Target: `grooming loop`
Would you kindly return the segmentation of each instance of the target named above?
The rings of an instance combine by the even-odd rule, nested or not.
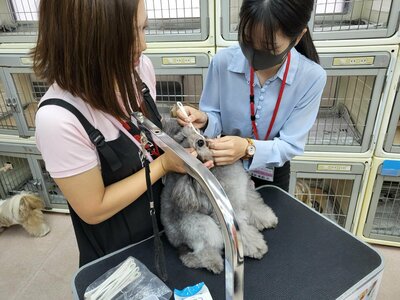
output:
[[[242,242],[239,228],[237,224],[234,212],[231,204],[220,184],[208,169],[198,160],[189,154],[178,144],[170,137],[151,122],[140,113],[134,113],[133,116],[142,130],[147,130],[151,135],[154,142],[165,151],[170,151],[184,161],[186,172],[199,182],[209,198],[221,227],[225,249],[225,285],[226,291],[225,298],[238,300],[243,298],[243,287],[244,281],[243,277],[244,267],[244,262]]]

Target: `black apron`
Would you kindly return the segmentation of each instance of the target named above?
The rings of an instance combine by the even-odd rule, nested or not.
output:
[[[153,235],[152,220],[149,211],[149,200],[146,192],[138,199],[110,218],[96,225],[92,225],[88,224],[81,219],[69,204],[70,213],[75,233],[80,254],[79,263],[79,267],[98,258],[132,244],[143,240]],[[119,137],[112,141],[105,142],[103,137],[104,144],[98,145],[92,139],[98,151],[100,160],[102,177],[105,187],[119,181],[135,173],[143,168],[139,153],[139,148],[121,131]],[[147,88],[144,92],[144,101],[148,114],[148,118],[156,125],[161,128],[161,118]],[[157,218],[158,226],[161,227],[160,216],[160,195],[162,187],[161,179],[152,185],[153,194]],[[49,99],[44,101],[39,108],[45,105],[56,105],[61,106],[69,110],[76,115],[80,112],[71,111],[68,103],[60,99]],[[134,125],[130,133],[135,134],[141,134]],[[84,127],[86,131],[93,128],[87,128],[87,123]],[[84,126],[81,119],[83,115],[80,115],[79,119]],[[99,147],[103,147],[103,151],[99,151]],[[60,103],[61,100],[64,104]]]

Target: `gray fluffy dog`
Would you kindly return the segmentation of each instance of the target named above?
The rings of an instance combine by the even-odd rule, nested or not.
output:
[[[191,268],[205,268],[215,273],[219,273],[224,269],[222,254],[224,244],[219,224],[207,196],[199,184],[188,175],[169,173],[166,177],[165,185],[161,198],[161,220],[165,229],[166,235],[171,244],[180,250],[180,258],[184,265]],[[244,169],[242,163],[239,161],[231,165],[214,167],[210,170],[218,180],[225,191],[233,207],[240,230],[245,256],[261,259],[268,249],[267,245],[260,230],[277,226],[278,220],[271,208],[266,205],[252,183],[250,177]],[[189,127],[181,127],[175,119],[166,119],[164,123],[164,131],[185,148],[191,147],[197,150],[199,160],[204,161],[212,160],[212,155],[204,139]]]

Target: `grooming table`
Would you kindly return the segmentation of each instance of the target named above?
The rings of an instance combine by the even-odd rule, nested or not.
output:
[[[383,262],[381,256],[369,246],[354,237],[332,222],[278,188],[277,187],[260,187],[259,191],[267,204],[274,210],[279,219],[277,228],[263,231],[269,250],[262,260],[244,259],[244,300],[268,299],[375,299],[383,270]],[[84,266],[75,274],[72,284],[74,299],[82,299],[87,286],[108,270],[117,265],[130,256],[137,258],[155,274],[154,261],[153,240],[149,239],[113,253]],[[164,247],[169,278],[166,284],[172,289],[180,289],[204,281],[208,287],[214,300],[225,299],[225,274],[214,275],[207,271],[186,268],[179,260],[177,250],[170,246],[164,235]]]

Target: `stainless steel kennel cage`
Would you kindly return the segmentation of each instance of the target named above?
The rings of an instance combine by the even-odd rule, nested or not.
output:
[[[291,164],[291,170],[289,190],[290,194],[307,205],[342,227],[350,231],[355,230],[356,225],[355,218],[355,214],[358,202],[361,201],[360,196],[363,187],[362,182],[365,176],[367,170],[364,162],[340,162],[319,160],[315,161],[304,161],[294,160]]]
[[[14,53],[14,50],[6,50],[7,53],[0,54],[0,134],[10,134],[25,137],[33,136],[35,131],[34,119],[37,109],[38,102],[48,89],[48,85],[44,81],[37,78],[34,74],[31,68],[31,61],[28,54],[29,47],[19,53]],[[178,52],[157,50],[147,54],[154,66],[156,75],[156,83],[157,95],[156,100],[159,111],[167,114],[177,100],[187,104],[196,106],[199,102],[211,56],[213,51],[209,50],[204,52],[193,50]]]
[[[359,225],[358,234],[367,240],[368,242],[400,247],[400,160],[389,160],[382,158],[374,158],[363,210]]]
[[[398,31],[399,21],[400,2],[393,0],[315,0],[313,13],[309,25],[310,31],[314,41],[367,39],[388,38],[394,35]],[[242,0],[220,0],[216,14],[220,17],[219,34],[222,38],[220,46],[225,46],[233,41],[237,41],[237,33],[239,18],[239,13]]]
[[[213,1],[203,0],[145,0],[145,3],[148,16],[148,27],[146,30],[147,42],[151,43],[161,43],[170,42],[172,46],[176,46],[176,42],[183,42],[188,43],[192,42],[203,43],[208,43],[207,40],[212,39],[213,35],[211,35],[213,26],[212,22],[214,5]],[[0,42],[35,42],[37,38],[38,22],[39,15],[38,10],[40,0],[0,0]]]
[[[359,153],[365,153],[371,150],[374,130],[382,95],[386,86],[387,73],[392,60],[391,49],[385,51],[371,51],[361,52],[357,51],[351,52],[336,53],[325,50],[320,55],[321,64],[326,71],[328,76],[326,85],[324,89],[317,118],[308,135],[306,150],[315,153],[326,152]]]
[[[0,173],[0,199],[6,199],[19,192],[26,191],[39,195],[44,202],[46,210],[51,210],[64,212],[68,211],[66,200],[57,186],[46,170],[44,162],[34,144],[23,143],[9,139],[0,139],[0,168],[6,166]]]

